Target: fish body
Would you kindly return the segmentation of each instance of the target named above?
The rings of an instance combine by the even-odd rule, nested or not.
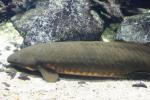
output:
[[[46,81],[57,81],[59,77],[58,74],[66,74],[84,76],[108,77],[111,78],[127,78],[127,77],[130,73],[139,72],[150,72],[150,46],[136,43],[114,42],[107,43],[101,42],[55,42],[53,43],[42,43],[32,46],[28,47],[16,52],[8,57],[8,62],[17,65],[21,66],[28,69],[36,70],[40,71],[43,77]]]

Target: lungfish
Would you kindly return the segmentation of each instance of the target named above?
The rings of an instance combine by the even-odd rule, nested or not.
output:
[[[49,82],[54,82],[58,81],[60,73],[61,74],[73,75],[82,76],[98,77],[115,78],[127,78],[129,74],[139,72],[150,72],[150,46],[142,44],[136,43],[114,42],[105,43],[103,42],[84,42],[78,41],[80,42],[62,42],[46,43],[42,43],[27,47],[21,50],[16,52],[8,57],[8,62],[15,65],[34,71],[38,71],[42,74],[43,79]]]

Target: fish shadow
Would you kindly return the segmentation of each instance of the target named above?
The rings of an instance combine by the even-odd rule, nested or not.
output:
[[[111,77],[103,77],[87,76],[72,75],[60,74],[59,73],[60,78],[65,79],[73,80],[77,80],[92,81],[107,81],[114,80],[112,81],[125,80],[137,80],[150,81],[150,72],[147,72],[139,71],[137,72],[130,73],[125,77],[121,78]],[[23,68],[18,66],[13,65],[9,65],[6,67],[10,68],[10,67],[14,69],[18,72],[21,72],[33,77],[41,77],[42,79],[42,76],[40,72],[38,71],[33,71],[26,69]]]
[[[131,74],[126,77],[122,78],[110,77],[102,77],[88,76],[83,76],[71,75],[67,75],[61,74],[60,77],[66,79],[71,79],[72,81],[72,79],[76,80],[80,80],[93,81],[112,81],[127,80],[137,80],[150,81],[150,73],[148,74]]]

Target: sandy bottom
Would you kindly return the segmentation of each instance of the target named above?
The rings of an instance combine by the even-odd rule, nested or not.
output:
[[[75,79],[61,78],[59,82],[53,83],[49,83],[45,82],[42,78],[24,74],[21,72],[15,71],[11,68],[7,68],[8,63],[6,60],[9,55],[15,50],[17,49],[17,45],[22,42],[22,41],[21,37],[20,39],[17,34],[12,34],[12,32],[8,30],[7,35],[2,33],[3,31],[0,30],[0,80],[0,100],[150,100],[150,81],[145,81],[137,80],[139,81],[119,80],[89,80]],[[140,84],[142,86],[138,87],[137,86],[135,86]]]
[[[146,82],[142,81],[147,87],[148,88],[138,87],[132,87],[132,85],[136,83],[141,83],[138,81],[109,81],[111,80],[106,81],[102,81],[100,80],[95,82],[93,81],[74,80],[66,79],[62,79],[58,82],[54,83],[47,83],[40,78],[36,78],[30,77],[29,76],[30,80],[26,80],[26,81],[18,79],[17,76],[13,79],[9,79],[11,78],[5,73],[4,72],[0,73],[1,78],[0,81],[1,82],[0,89],[1,87],[0,94],[0,99],[3,100],[93,100],[91,99],[96,100],[149,100],[150,88],[150,82]]]

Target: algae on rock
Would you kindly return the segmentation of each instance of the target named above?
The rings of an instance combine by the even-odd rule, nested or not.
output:
[[[128,17],[127,16],[121,24],[120,29],[119,27],[118,32],[115,38],[117,40],[129,41],[136,42],[145,43],[150,42],[150,13],[145,13],[147,14],[141,14],[134,16]]]
[[[117,33],[117,29],[119,28],[120,24],[121,23],[113,23],[111,24],[107,27],[106,28],[103,32],[102,35],[102,39],[104,42],[108,42],[116,40],[115,39],[115,37]]]

